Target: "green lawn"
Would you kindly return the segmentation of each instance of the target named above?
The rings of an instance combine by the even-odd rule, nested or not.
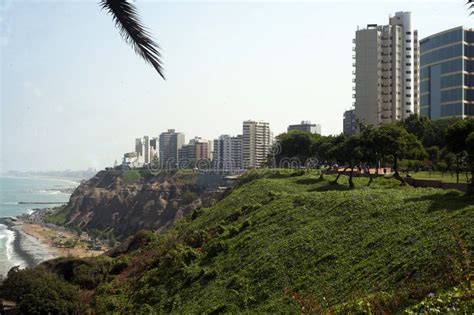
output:
[[[416,179],[431,180],[440,180],[447,183],[456,183],[456,174],[454,173],[447,172],[443,174],[440,172],[435,172],[421,171],[417,172],[413,172],[409,175]],[[460,173],[459,176],[459,183],[467,183],[466,177],[466,173]],[[470,180],[470,177],[468,173],[469,178]]]

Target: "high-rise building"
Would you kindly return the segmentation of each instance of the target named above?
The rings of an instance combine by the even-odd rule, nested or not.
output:
[[[178,151],[178,155],[179,159],[198,160],[210,160],[211,156],[212,146],[210,141],[197,137],[191,140],[190,140],[188,144],[182,146]]]
[[[317,124],[312,124],[311,121],[301,121],[301,123],[300,124],[290,125],[288,126],[287,131],[289,132],[293,130],[297,130],[305,132],[307,132],[315,134],[321,134],[321,125]]]
[[[354,79],[355,115],[358,122],[369,125],[379,125],[394,122],[406,118],[412,114],[419,112],[419,47],[417,31],[413,29],[412,21],[410,12],[397,12],[394,16],[389,18],[389,24],[380,26],[376,24],[368,24],[367,28],[356,31],[354,54],[355,64]]]
[[[455,28],[443,31],[427,37],[420,41],[420,50],[421,54],[420,61],[420,114],[429,117],[433,120],[450,117],[457,117],[462,118],[469,117],[474,117],[474,28],[466,28],[461,26]]]
[[[136,152],[138,156],[143,156],[143,142],[141,138],[136,138],[135,143],[135,152]]]
[[[269,124],[268,122],[247,120],[243,122],[242,148],[243,156],[243,168],[250,168],[261,167],[267,162],[268,154],[270,150],[272,139]]]
[[[176,166],[178,159],[178,150],[184,145],[185,141],[185,136],[183,133],[175,132],[175,129],[168,129],[167,132],[160,133],[159,140],[159,147],[160,163],[169,167],[173,167]]]
[[[143,139],[143,152],[144,162],[145,164],[149,164],[150,162],[150,141],[148,136],[144,136]]]
[[[348,136],[354,135],[356,132],[356,124],[355,111],[356,110],[352,109],[344,112],[343,121],[343,133]]]
[[[214,168],[218,170],[229,171],[236,171],[242,169],[242,134],[235,137],[231,137],[230,135],[221,135],[219,138],[214,140],[213,162]]]

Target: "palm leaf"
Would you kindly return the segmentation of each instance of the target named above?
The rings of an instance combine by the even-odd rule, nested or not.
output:
[[[470,12],[471,10],[470,15],[474,15],[474,0],[467,0],[468,9]]]
[[[151,35],[146,28],[142,26],[135,6],[125,0],[101,0],[100,5],[103,9],[108,11],[112,16],[117,28],[120,30],[120,34],[126,42],[132,46],[136,53],[144,59],[147,63],[151,64],[163,79],[165,79],[161,59],[160,48],[157,43],[154,42]]]

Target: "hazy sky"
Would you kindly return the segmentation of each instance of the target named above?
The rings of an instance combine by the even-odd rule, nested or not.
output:
[[[309,120],[322,125],[323,135],[342,132],[342,114],[352,104],[352,38],[357,27],[370,23],[387,24],[389,15],[399,11],[413,11],[413,24],[419,31],[420,38],[459,25],[472,26],[474,18],[469,18],[463,0],[433,1],[318,1],[294,3],[284,2],[179,2],[135,1],[143,22],[152,32],[163,49],[167,81],[163,80],[123,42],[109,15],[100,9],[96,1],[1,1],[0,6],[1,56],[1,170],[45,170],[101,168],[119,160],[124,152],[134,151],[134,138],[145,135],[156,136],[170,127],[185,132],[187,140],[195,136],[213,139],[220,135],[241,133],[243,119],[268,120],[275,135],[285,131],[288,124]]]

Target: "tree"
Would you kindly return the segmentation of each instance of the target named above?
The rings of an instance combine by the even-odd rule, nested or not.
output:
[[[355,186],[353,182],[353,173],[354,169],[361,161],[364,155],[364,148],[360,136],[356,135],[348,138],[336,145],[333,149],[332,154],[334,154],[335,161],[339,162],[338,163],[346,165],[345,169],[340,173],[338,174],[336,178],[333,182],[336,183],[342,173],[343,174],[348,169],[350,169],[349,178],[349,184],[350,188],[354,188]]]
[[[466,139],[466,150],[468,154],[469,167],[470,169],[471,174],[471,178],[469,190],[470,193],[474,193],[474,131],[470,133]]]
[[[286,158],[295,158],[299,160],[302,164],[306,163],[307,159],[312,157],[312,150],[313,144],[321,138],[321,135],[295,130],[287,133],[280,134],[277,138],[278,144],[280,147],[280,151],[276,157],[276,162],[279,163]]]
[[[107,10],[112,16],[116,26],[120,30],[120,34],[127,43],[130,44],[137,54],[143,58],[147,63],[151,64],[161,77],[165,80],[165,78],[162,66],[160,48],[156,42],[152,39],[151,35],[141,23],[134,5],[125,0],[101,0],[100,5],[103,9]]]
[[[470,133],[474,132],[474,119],[463,119],[465,120],[460,120],[455,123],[448,128],[446,138],[448,149],[456,155],[456,171],[457,181],[459,184],[459,179],[460,165],[464,154],[467,149],[467,145],[466,141]]]
[[[335,145],[342,141],[346,138],[343,136],[327,136],[325,137],[321,137],[316,141],[312,145],[311,151],[313,155],[315,155],[321,165],[329,165],[333,157],[331,154],[331,148]],[[325,177],[322,169],[320,175],[320,181]]]
[[[417,137],[409,132],[401,126],[393,124],[389,124],[380,127],[375,131],[374,140],[380,150],[380,155],[387,159],[391,159],[393,163],[394,177],[400,181],[402,186],[406,184],[405,180],[400,176],[399,172],[398,163],[400,159],[408,158],[409,159],[421,159],[426,156],[426,152]]]
[[[70,314],[77,313],[79,309],[79,291],[78,287],[70,284],[61,279],[58,275],[52,273],[41,267],[29,268],[21,271],[18,267],[14,267],[8,273],[7,277],[0,287],[0,298],[12,300],[16,302],[21,313],[26,314]]]

